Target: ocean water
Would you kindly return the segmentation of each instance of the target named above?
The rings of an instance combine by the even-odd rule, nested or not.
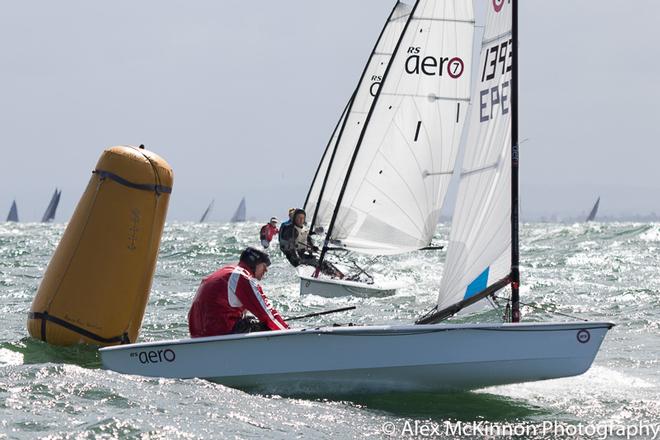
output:
[[[127,376],[102,370],[96,348],[85,346],[65,348],[51,346],[27,337],[26,316],[46,266],[64,230],[64,224],[0,224],[0,438],[142,438],[283,438],[458,438],[461,434],[475,438],[584,438],[660,438],[656,430],[660,427],[660,224],[622,223],[560,224],[523,224],[521,230],[522,285],[523,319],[527,321],[567,320],[553,312],[595,320],[611,320],[618,325],[608,334],[590,371],[573,378],[489,388],[471,392],[439,394],[424,393],[366,396],[289,398],[273,395],[257,395],[200,380],[173,380]],[[156,273],[139,340],[145,341],[187,337],[186,313],[200,279],[221,265],[235,261],[245,245],[258,243],[258,225],[252,222],[239,225],[176,223],[166,225]],[[329,299],[299,295],[296,275],[277,251],[273,253],[273,264],[263,283],[266,293],[283,315],[290,316],[350,305],[358,307],[353,311],[295,322],[297,327],[349,322],[363,324],[409,323],[433,305],[442,274],[445,252],[422,251],[373,261],[358,256],[359,264],[371,264],[371,270],[404,280],[407,284],[394,297]],[[461,319],[472,323],[497,319],[501,312],[493,310]],[[448,225],[439,225],[435,242],[446,244]]]

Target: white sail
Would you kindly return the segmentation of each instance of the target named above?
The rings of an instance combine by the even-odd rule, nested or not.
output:
[[[327,175],[327,179],[314,225],[322,228],[327,231],[353,153],[368,113],[390,59],[403,30],[411,9],[407,4],[397,2],[378,40],[355,92],[347,108],[348,112],[348,119],[343,115],[332,137],[330,146],[334,156],[330,150],[325,154],[321,166],[312,187],[306,208],[307,215],[311,218],[316,209],[324,179],[318,177]],[[332,166],[328,166],[332,158]]]
[[[231,217],[230,222],[242,222],[246,221],[246,206],[245,197],[243,197],[233,216]]]
[[[428,245],[433,235],[454,167],[469,101],[474,25],[472,2],[453,0],[420,0],[416,5],[384,79],[363,133],[357,143],[358,152],[346,186],[331,237],[349,249],[370,254],[394,254],[415,250]]]
[[[477,79],[468,124],[468,130],[456,204],[453,216],[446,263],[438,300],[439,310],[468,298],[508,275],[511,270],[511,91],[512,36],[511,4],[505,1],[489,1]]]

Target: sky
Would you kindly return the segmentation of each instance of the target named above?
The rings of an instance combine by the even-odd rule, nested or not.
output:
[[[104,148],[118,144],[143,145],[161,156],[174,168],[175,180],[168,216],[169,221],[197,221],[211,200],[216,200],[210,221],[227,221],[244,195],[249,217],[259,221],[285,216],[287,208],[302,205],[327,140],[359,78],[371,50],[394,2],[387,0],[294,0],[280,3],[267,0],[155,0],[99,2],[76,0],[18,2],[0,0],[0,217],[5,216],[15,198],[22,221],[39,221],[56,186],[63,190],[56,221],[68,221]],[[586,215],[599,195],[602,216],[660,213],[660,26],[660,3],[656,0],[525,0],[520,7],[520,139],[527,139],[521,146],[521,207],[523,217]],[[481,25],[486,0],[476,0],[477,25]]]

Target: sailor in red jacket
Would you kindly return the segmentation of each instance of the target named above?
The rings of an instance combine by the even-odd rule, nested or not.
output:
[[[255,248],[247,247],[240,256],[239,264],[226,266],[218,270],[204,279],[198,289],[188,316],[189,329],[191,337],[211,336],[263,330],[280,330],[290,328],[280,315],[270,304],[257,280],[261,280],[270,264],[270,260],[267,254]],[[249,310],[259,321],[247,315]]]
[[[270,222],[263,226],[260,231],[260,237],[261,243],[264,248],[268,248],[272,239],[279,231],[277,227],[278,220],[275,216],[270,219]]]

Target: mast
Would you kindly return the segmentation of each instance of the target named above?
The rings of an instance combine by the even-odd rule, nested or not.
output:
[[[380,84],[372,102],[363,127],[357,142],[356,147],[352,156],[337,201],[328,229],[322,250],[319,259],[318,265],[313,277],[318,277],[325,256],[328,250],[330,239],[348,182],[368,125],[381,93],[396,55],[410,23],[420,1],[416,0],[414,5],[407,19],[403,30],[400,34],[392,55],[389,60]],[[377,46],[377,41],[374,51]],[[366,66],[364,71],[366,72]]]
[[[310,227],[310,231],[313,233],[316,220],[319,209],[328,179],[335,157],[337,151],[337,147],[340,143],[343,134],[350,114],[352,110],[354,101],[363,82],[368,68],[379,45],[386,28],[392,19],[397,8],[400,3],[398,0],[394,6],[379,35],[362,72],[356,88],[353,93],[347,105],[343,119],[344,122],[338,121],[337,126],[341,123],[341,127],[338,135],[335,144],[320,191]],[[328,237],[334,221],[335,214],[333,212],[333,219],[330,224],[326,237]],[[319,269],[323,260],[325,252],[322,252],[319,262]],[[372,103],[372,107],[376,100],[380,90],[380,86]],[[336,207],[339,206],[339,202],[343,194],[343,186],[342,191],[338,199],[338,203]],[[347,177],[350,173],[350,165],[347,171]],[[315,175],[310,191],[316,178]],[[319,163],[319,170],[323,160]],[[326,251],[326,243],[323,250]],[[308,203],[306,198],[305,206]],[[381,84],[384,80],[384,76]]]
[[[512,127],[511,140],[512,144],[511,153],[511,268],[511,282],[512,294],[511,298],[512,310],[511,320],[515,323],[520,322],[519,297],[519,286],[520,282],[519,267],[519,166],[518,117],[519,113],[518,86],[518,0],[512,0],[512,42],[513,46],[512,55],[512,109]]]

